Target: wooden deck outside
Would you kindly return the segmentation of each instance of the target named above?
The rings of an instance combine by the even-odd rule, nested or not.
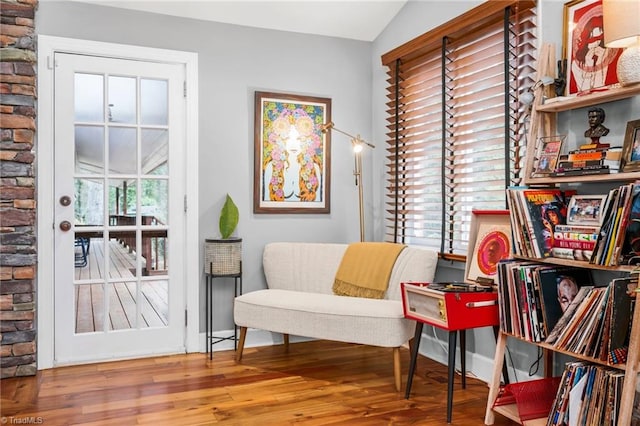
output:
[[[136,281],[124,281],[106,284],[106,294],[104,284],[84,284],[76,285],[76,333],[82,333],[100,331],[104,331],[104,320],[108,321],[107,330],[118,330],[136,328]],[[141,289],[140,299],[141,317],[140,327],[160,327],[168,325],[168,282],[164,280],[140,281]],[[109,243],[110,251],[110,257],[109,278],[121,278],[129,280],[135,277],[135,253],[129,253],[128,249],[112,239]],[[87,266],[75,267],[75,280],[104,279],[104,248],[102,239],[92,239],[90,245]],[[109,299],[109,310],[108,315],[104,316],[104,302],[105,294]]]

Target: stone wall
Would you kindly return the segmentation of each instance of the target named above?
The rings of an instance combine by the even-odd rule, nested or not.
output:
[[[35,274],[37,257],[35,220],[36,216],[34,152],[34,140],[36,125],[36,41],[33,16],[39,0],[1,0],[0,63],[0,282],[0,365],[2,378],[36,374]]]

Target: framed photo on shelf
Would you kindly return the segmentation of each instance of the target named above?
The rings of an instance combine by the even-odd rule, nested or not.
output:
[[[603,13],[602,0],[573,0],[564,4],[563,40],[563,58],[567,60],[567,82],[566,95],[588,92],[618,84],[617,69],[617,62],[624,49],[606,48],[604,42]]]
[[[558,160],[566,135],[556,135],[552,136],[541,137],[537,140],[535,161],[532,172],[532,177],[541,177],[550,175],[556,169]]]
[[[497,284],[497,265],[500,260],[511,258],[511,252],[512,242],[509,210],[473,210],[472,213],[468,251],[465,268],[465,282],[472,284],[490,285]]]
[[[582,195],[574,194],[571,198],[568,204],[567,225],[588,226],[600,227],[602,225],[604,213],[608,195],[604,194],[596,195]]]
[[[254,213],[307,213],[311,214],[330,213],[330,132],[322,133],[320,126],[331,121],[331,99],[316,97],[255,91],[254,147]]]
[[[621,171],[626,172],[636,171],[640,170],[640,119],[636,120],[630,121],[627,124],[624,142],[623,145],[621,163]]]

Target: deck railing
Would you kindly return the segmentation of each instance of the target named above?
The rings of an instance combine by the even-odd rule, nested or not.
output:
[[[166,273],[168,267],[167,230],[142,230],[141,255],[145,260],[142,271],[144,275],[154,275]],[[134,252],[136,247],[135,232],[129,231],[119,231],[110,233],[124,246],[128,248],[129,252]],[[110,226],[133,226],[137,223],[135,216],[121,215],[110,215]],[[156,225],[163,225],[163,223],[154,216],[143,215],[141,223],[143,226]]]

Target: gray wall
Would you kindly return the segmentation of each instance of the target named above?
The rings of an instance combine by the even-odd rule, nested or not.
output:
[[[227,193],[231,194],[240,210],[240,222],[236,234],[243,239],[243,283],[245,293],[265,286],[261,266],[261,256],[264,245],[272,241],[350,242],[359,240],[358,199],[353,177],[353,158],[348,138],[335,133],[332,137],[331,162],[331,214],[311,215],[253,214],[253,137],[254,91],[259,90],[332,98],[332,118],[338,128],[370,138],[371,124],[371,43],[343,39],[267,30],[188,19],[66,1],[47,1],[40,3],[36,16],[36,29],[38,34],[195,52],[199,55],[199,171],[200,241],[209,238],[218,238],[218,214]],[[228,286],[216,287],[214,330],[229,330],[233,325],[231,307],[233,291],[230,281]],[[367,153],[364,159],[365,173],[372,174],[371,155]],[[372,186],[369,178],[365,187],[367,200],[371,199]],[[204,274],[199,287],[204,288]]]

